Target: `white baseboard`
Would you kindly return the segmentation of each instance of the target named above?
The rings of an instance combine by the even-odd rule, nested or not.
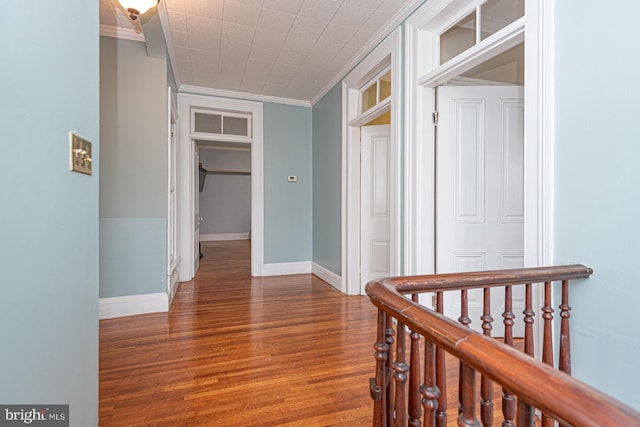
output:
[[[141,314],[161,312],[168,312],[168,295],[165,293],[155,293],[153,294],[147,294],[105,298],[100,298],[99,303],[99,319],[106,319],[136,315]]]
[[[218,241],[241,240],[250,240],[250,233],[233,233],[211,234],[200,234],[200,241]]]
[[[312,263],[312,273],[316,276],[329,284],[338,290],[344,292],[342,285],[342,277],[316,263]]]
[[[284,275],[307,274],[311,273],[311,261],[306,261],[302,262],[278,263],[264,264],[262,271],[262,276],[275,276]]]

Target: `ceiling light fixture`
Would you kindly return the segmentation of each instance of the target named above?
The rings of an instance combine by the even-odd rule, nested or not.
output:
[[[129,12],[131,19],[135,21],[138,17],[146,12],[150,9],[158,5],[159,0],[118,0],[122,7]]]

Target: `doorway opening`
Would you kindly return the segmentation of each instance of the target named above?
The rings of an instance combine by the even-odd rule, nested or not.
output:
[[[200,228],[204,219],[201,213],[200,198],[200,187],[201,163],[212,171],[210,177],[205,167],[204,191],[207,182],[217,181],[213,176],[222,177],[241,177],[243,181],[249,180],[250,194],[250,211],[244,213],[244,219],[249,218],[250,227],[240,232],[248,239],[250,232],[251,255],[251,276],[262,276],[264,267],[263,160],[262,142],[263,138],[263,103],[189,94],[179,94],[178,100],[181,124],[180,129],[178,184],[179,194],[179,250],[185,263],[184,268],[180,270],[180,281],[189,281],[196,275],[200,260]],[[216,224],[210,217],[203,234],[205,238],[227,238],[236,233],[210,232],[217,229],[208,227],[220,227],[228,218],[219,219]],[[235,159],[233,168],[223,165],[230,162],[229,153],[242,153],[243,159]],[[235,185],[240,184],[246,186],[246,182],[235,181]],[[226,160],[221,153],[227,153]],[[246,207],[246,200],[240,202]]]
[[[401,51],[400,29],[391,34],[343,80],[342,209],[342,247],[341,290],[349,295],[363,294],[366,283],[373,279],[400,274],[400,230],[401,202],[399,185],[401,127],[397,118],[398,107],[400,102],[401,73],[399,55]]]
[[[437,118],[435,129],[436,148],[435,247],[435,273],[448,273],[519,268],[524,267],[524,44],[521,43],[437,87],[435,91]],[[468,307],[472,328],[482,332],[479,320],[482,315],[483,299],[482,290],[469,290],[468,295]],[[445,314],[455,319],[459,314],[461,305],[459,293],[445,293]],[[493,288],[493,318],[498,319],[504,311],[503,288]],[[524,286],[514,286],[513,291],[513,311],[520,313],[525,309]],[[502,336],[504,326],[502,322],[495,322],[493,336]],[[515,336],[523,336],[524,330],[515,330]]]
[[[251,149],[250,144],[218,141],[195,140],[199,153],[199,205],[198,210],[200,219],[199,232],[200,242],[250,240],[251,232]],[[207,251],[201,248],[201,256],[207,257]]]
[[[457,78],[461,84],[473,83],[474,78],[484,80],[483,76],[470,77],[463,74],[520,44],[524,44],[524,94],[523,195],[524,200],[523,221],[523,263],[525,267],[548,265],[553,256],[551,252],[553,185],[553,109],[553,25],[553,0],[527,1],[479,0],[435,0],[423,6],[406,22],[405,31],[407,66],[404,74],[407,87],[405,147],[405,195],[407,202],[404,235],[405,270],[407,274],[428,274],[436,272],[436,186],[436,133],[430,119],[436,110],[436,88]],[[450,54],[441,55],[447,46],[452,49]]]

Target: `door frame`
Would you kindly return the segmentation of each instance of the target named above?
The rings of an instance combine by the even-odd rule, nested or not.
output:
[[[434,110],[434,88],[464,68],[479,64],[490,56],[505,50],[521,41],[525,42],[524,160],[524,267],[548,266],[553,262],[554,134],[554,23],[555,0],[526,0],[524,16],[466,51],[442,66],[438,66],[437,47],[439,32],[484,2],[483,0],[434,0],[427,3],[405,22],[405,137],[408,142],[405,146],[405,219],[404,264],[405,274],[430,274],[435,272],[435,142],[431,115]],[[534,335],[541,337],[540,321],[534,324]],[[536,294],[534,303],[540,307],[541,294]],[[542,346],[536,345],[536,355]]]
[[[177,288],[179,279],[180,259],[177,241],[178,231],[178,226],[177,217],[179,205],[177,194],[177,157],[179,134],[179,118],[177,112],[177,105],[175,93],[168,86],[168,109],[167,113],[168,119],[167,171],[167,256],[167,283],[168,305],[170,307]],[[172,199],[172,188],[174,194]]]
[[[400,237],[401,198],[399,172],[401,171],[400,156],[401,129],[398,112],[401,101],[401,29],[397,28],[345,77],[342,83],[342,174],[341,257],[341,291],[350,295],[360,294],[361,245],[360,214],[360,127],[384,112],[391,110],[390,141],[390,176],[392,177],[391,222],[390,238],[391,254],[390,266],[393,275],[401,274]],[[361,88],[381,71],[390,65],[392,86],[390,101],[371,113],[359,114],[358,106]]]
[[[195,262],[183,262],[191,257],[191,253],[195,243],[193,238],[195,201],[198,185],[194,178],[194,155],[195,145],[194,138],[191,133],[191,108],[198,108],[238,112],[251,114],[251,269],[251,276],[262,276],[264,271],[264,179],[263,156],[263,104],[259,102],[240,100],[193,94],[179,93],[178,98],[179,123],[178,160],[177,184],[179,205],[178,214],[178,250],[183,261],[180,271],[180,281],[190,281],[195,275]],[[226,139],[218,136],[208,138],[198,135],[197,139],[209,139],[219,141]]]
[[[525,2],[525,15],[486,40],[492,42],[478,45],[459,55],[458,59],[439,67],[433,47],[437,41],[439,30],[481,4],[481,0],[435,0],[427,3],[405,22],[405,137],[408,142],[405,147],[405,219],[404,264],[405,274],[430,274],[435,272],[435,162],[435,141],[431,116],[434,109],[434,88],[454,75],[461,69],[478,64],[495,54],[524,41],[525,45],[525,173],[524,195],[525,199],[525,260],[525,267],[549,265],[553,259],[552,245],[553,225],[553,146],[554,142],[553,45],[554,0],[529,0]]]

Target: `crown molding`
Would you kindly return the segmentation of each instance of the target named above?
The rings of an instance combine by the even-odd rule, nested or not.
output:
[[[425,0],[410,0],[373,36],[335,76],[312,98],[310,103],[313,106],[337,84],[360,62],[379,44],[408,18]]]
[[[181,84],[178,91],[181,93],[185,93],[231,98],[247,100],[282,104],[306,107],[311,107],[312,105],[309,101],[305,100],[285,98],[251,93],[218,89],[189,85]]]
[[[103,36],[115,38],[128,40],[145,42],[145,38],[143,32],[137,33],[134,29],[130,29],[105,25],[100,25],[100,35]]]

